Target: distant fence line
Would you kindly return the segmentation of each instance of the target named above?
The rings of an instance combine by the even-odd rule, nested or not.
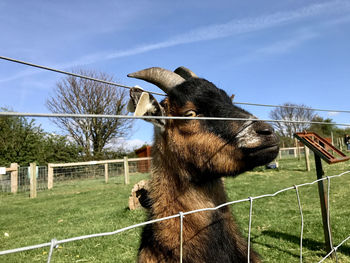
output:
[[[0,192],[10,192],[14,193],[27,191],[31,192],[30,196],[35,198],[37,190],[53,189],[54,183],[71,180],[104,178],[104,179],[107,184],[111,177],[124,176],[124,183],[129,185],[129,174],[138,173],[146,173],[150,172],[151,157],[139,158],[132,158],[124,157],[124,159],[97,161],[69,163],[50,163],[46,166],[36,166],[35,163],[30,165],[29,167],[19,167],[16,163],[12,163],[10,167],[5,169],[7,173],[0,175]]]
[[[136,172],[145,173],[151,172],[150,171],[152,157],[136,158],[129,158],[125,157],[122,159],[66,163],[50,163],[46,166],[24,167],[18,166],[17,163],[12,163],[10,167],[6,169],[6,174],[0,174],[0,192],[10,192],[14,193],[21,192],[30,191],[31,179],[31,174],[36,175],[32,180],[36,180],[35,187],[38,190],[52,189],[55,183],[70,180],[104,178],[107,184],[110,177],[124,176],[125,185],[129,183],[128,175]],[[287,148],[280,148],[278,159],[293,158],[300,158],[301,155],[305,155],[305,147],[289,147]],[[31,169],[35,169],[35,172],[31,172]],[[306,149],[306,153],[308,156],[308,149]]]
[[[152,157],[136,158],[129,158],[125,157],[122,159],[82,162],[62,163],[50,163],[46,166],[35,166],[35,171],[36,189],[39,190],[52,189],[54,183],[70,180],[100,178],[104,178],[107,184],[110,177],[124,176],[125,185],[129,183],[128,173],[146,173],[150,172],[151,161]],[[0,192],[10,192],[15,193],[19,192],[30,191],[31,179],[30,180],[31,168],[29,167],[19,167],[16,163],[12,163],[10,167],[6,169],[6,174],[0,174]],[[306,161],[306,170],[310,172],[309,155],[309,149],[303,145],[298,147],[292,147],[280,148],[277,159],[296,158],[300,159],[303,155]],[[338,139],[339,148],[342,148],[342,141]]]

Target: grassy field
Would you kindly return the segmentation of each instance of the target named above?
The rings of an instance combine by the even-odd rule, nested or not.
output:
[[[96,233],[107,232],[145,221],[147,216],[143,210],[131,211],[127,208],[129,194],[133,184],[148,176],[140,174],[131,176],[131,185],[123,185],[122,178],[112,179],[107,185],[101,180],[87,180],[58,184],[53,190],[38,192],[38,199],[28,199],[28,193],[21,193],[16,195],[0,194],[0,251],[3,250],[49,242],[52,238],[61,239]],[[300,222],[300,214],[295,190],[291,190],[272,197],[254,200],[252,227],[252,245],[260,254],[264,262],[299,262]],[[60,245],[54,252],[51,262],[135,262],[140,237],[141,227],[112,236],[94,238]],[[274,192],[287,187],[316,180],[316,174],[313,165],[311,172],[305,172],[304,160],[289,159],[280,161],[280,168],[276,170],[267,170],[259,168],[235,178],[227,178],[225,182],[229,200],[237,200]],[[326,254],[324,250],[324,240],[317,184],[299,188],[304,217],[303,262],[317,262]],[[334,244],[336,245],[350,235],[350,186],[350,173],[341,177],[332,179],[330,196],[331,220]],[[0,262],[46,262],[49,248],[43,248],[30,251],[0,256]],[[249,202],[232,205],[235,216],[241,227],[243,233],[247,236],[249,216]],[[335,175],[350,169],[350,161],[333,165],[323,164],[327,176]],[[338,262],[350,262],[350,241],[338,249]]]

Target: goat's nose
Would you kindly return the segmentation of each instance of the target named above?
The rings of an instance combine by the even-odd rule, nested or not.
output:
[[[272,135],[274,133],[274,129],[269,125],[265,123],[258,123],[261,124],[257,126],[255,131],[256,131],[257,134],[262,135],[267,135],[265,136]]]

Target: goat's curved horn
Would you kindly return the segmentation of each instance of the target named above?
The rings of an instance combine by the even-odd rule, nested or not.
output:
[[[193,72],[189,69],[183,66],[179,67],[174,71],[174,72],[181,76],[182,77],[187,80],[191,78],[198,78],[198,76]]]
[[[151,68],[145,69],[140,71],[129,74],[126,76],[130,77],[144,80],[151,83],[156,85],[166,93],[167,93],[174,87],[184,82],[185,80],[184,78],[177,74],[171,71],[161,68],[157,67],[153,67]]]

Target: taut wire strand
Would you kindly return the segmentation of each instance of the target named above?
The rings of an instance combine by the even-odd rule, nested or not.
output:
[[[339,245],[335,247],[322,259],[317,263],[320,263],[327,259],[333,252],[337,251],[339,247],[343,245],[343,244],[349,240],[350,240],[350,235],[342,241]]]
[[[99,79],[94,78],[83,75],[65,71],[53,68],[24,61],[3,56],[0,56],[0,60],[1,59],[12,62],[42,69],[54,72],[71,76],[81,78],[98,82],[106,84],[120,87],[130,89],[133,87],[113,82],[106,81]],[[260,104],[258,103],[237,102],[233,102],[233,104],[241,105],[256,106],[268,107],[281,108],[289,108],[302,109],[318,111],[329,112],[346,113],[350,113],[350,110],[340,110],[324,109],[304,107],[287,105]],[[166,96],[166,94],[162,93],[153,92],[145,91],[156,95]]]
[[[56,239],[52,239],[51,242],[50,249],[48,257],[47,263],[50,263],[51,262],[51,258],[53,253],[54,248],[57,246],[57,241]]]
[[[300,263],[302,263],[302,250],[303,236],[304,222],[302,208],[301,204],[300,197],[298,189],[298,186],[294,186],[294,187],[296,191],[297,199],[300,213],[301,219],[301,226],[300,243]]]
[[[113,82],[103,80],[83,75],[65,71],[49,67],[36,64],[19,60],[7,57],[1,56],[0,55],[0,59],[1,59],[25,65],[42,69],[54,72],[71,76],[89,80],[102,83],[109,85],[116,86],[124,88],[131,89],[132,87],[125,85]],[[148,92],[156,95],[160,95],[165,96],[165,94],[155,92],[151,92],[147,91]]]
[[[13,117],[38,117],[61,118],[103,118],[136,119],[145,119],[143,120],[152,119],[164,119],[187,120],[206,120],[229,121],[256,121],[269,122],[300,123],[319,124],[330,125],[349,126],[350,128],[350,123],[330,123],[326,122],[306,121],[281,120],[262,119],[258,119],[254,120],[247,118],[235,118],[213,117],[195,117],[173,116],[142,116],[120,115],[115,115],[93,114],[77,114],[55,113],[34,113],[12,112],[0,112],[0,116]]]
[[[180,263],[184,262],[183,261],[183,216],[184,218],[183,212],[179,212],[180,220]]]
[[[248,234],[248,238],[247,255],[247,263],[250,263],[250,250],[251,236],[251,232],[252,216],[253,199],[252,197],[249,197],[250,204],[249,215],[249,221]]]
[[[350,113],[350,110],[340,110],[324,109],[314,108],[298,106],[286,105],[281,105],[263,104],[254,103],[238,102],[233,102],[233,104],[241,105],[256,106],[266,107],[281,108],[289,108],[302,109],[309,110],[326,112],[343,113]]]
[[[333,251],[333,243],[331,231],[330,220],[330,184],[331,182],[329,177],[327,175],[326,179],[327,177],[327,224],[328,234],[330,238],[331,251],[332,249]],[[336,263],[338,263],[337,253],[336,250],[334,252],[336,260]]]

